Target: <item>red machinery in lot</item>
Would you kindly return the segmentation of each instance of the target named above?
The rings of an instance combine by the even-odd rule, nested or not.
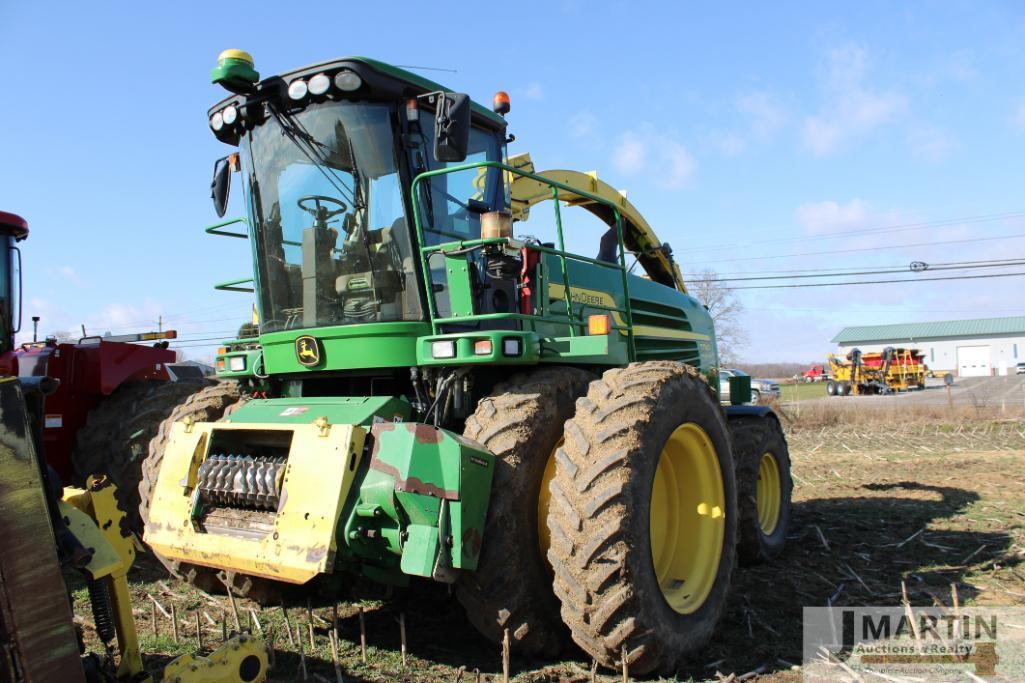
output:
[[[167,347],[175,331],[101,337],[85,337],[76,342],[59,342],[52,339],[15,346],[14,335],[21,326],[21,256],[16,244],[29,236],[28,223],[16,214],[0,212],[0,376],[52,378],[61,382],[56,391],[47,396],[41,410],[41,441],[45,458],[66,483],[83,484],[88,475],[104,473],[111,477],[126,500],[126,508],[134,520],[141,461],[160,423],[175,405],[198,388],[195,382],[178,382],[168,364],[175,362],[175,352]],[[154,342],[145,346],[138,342]]]
[[[809,383],[827,380],[829,376],[825,366],[818,364],[813,364],[801,375],[804,382]]]

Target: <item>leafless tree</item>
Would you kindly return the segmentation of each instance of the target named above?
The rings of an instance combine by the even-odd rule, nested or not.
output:
[[[56,339],[55,340],[60,343],[75,342],[78,342],[78,337],[72,335],[71,331],[65,330],[57,330],[46,336]]]
[[[736,296],[719,278],[718,274],[711,270],[704,270],[697,277],[687,283],[688,291],[696,298],[705,305],[714,321],[720,358],[720,362],[724,365],[737,364],[739,353],[748,344],[748,336],[742,324],[744,305]]]

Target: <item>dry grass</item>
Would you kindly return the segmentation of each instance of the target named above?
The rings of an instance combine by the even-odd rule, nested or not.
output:
[[[786,553],[773,563],[739,570],[718,636],[677,680],[711,680],[761,670],[752,680],[777,683],[801,681],[801,671],[791,669],[801,658],[801,614],[802,606],[899,604],[903,580],[915,606],[946,600],[954,583],[965,604],[1025,605],[1025,469],[1025,422],[959,419],[916,408],[914,419],[843,417],[832,413],[792,420],[788,425],[795,483],[793,522]],[[359,651],[358,600],[340,603],[340,655],[346,681],[468,682],[501,680],[501,649],[478,636],[444,586],[424,582],[390,600],[366,602],[369,662],[362,664]],[[199,609],[206,647],[219,643],[221,615],[231,614],[226,598],[205,596],[168,578],[152,561],[142,560],[131,576],[134,604],[148,666],[154,668],[196,646],[194,613]],[[523,683],[590,681],[590,663],[579,651],[570,651],[558,662],[512,658],[513,680]],[[280,607],[264,609],[243,599],[239,607],[256,611],[264,628],[275,632],[276,661],[272,681],[299,681],[299,649],[286,640]],[[315,648],[304,647],[311,680],[335,680],[327,635],[331,623],[333,599],[321,597],[313,599]],[[167,618],[157,611],[158,634],[153,636],[148,595],[154,595],[168,611],[172,602],[180,619],[181,643],[173,643]],[[409,641],[409,663],[401,666],[397,616],[405,612]],[[292,625],[299,624],[308,638],[306,602],[299,599],[288,608]],[[84,589],[75,591],[76,613],[88,616]],[[605,671],[595,679],[609,683],[620,679]],[[93,631],[85,629],[90,647],[97,648]]]
[[[776,403],[771,407],[783,418],[784,426],[790,430],[872,426],[882,429],[902,428],[908,425],[963,425],[967,428],[975,425],[996,422],[1012,424],[1017,423],[1020,428],[1025,428],[1025,407],[1019,405],[1011,406],[979,402],[956,404],[952,407],[942,404],[907,403],[897,406],[890,404],[873,405],[869,404],[852,405],[848,400],[828,401],[804,402],[787,406]]]

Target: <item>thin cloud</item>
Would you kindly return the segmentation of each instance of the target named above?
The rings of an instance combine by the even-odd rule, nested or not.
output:
[[[957,146],[955,139],[949,132],[937,126],[930,124],[921,124],[911,129],[908,134],[908,142],[914,156],[927,161],[936,162],[946,159]]]
[[[612,155],[613,164],[618,170],[626,175],[637,175],[645,171],[656,185],[665,189],[680,189],[688,185],[696,170],[696,162],[686,147],[674,137],[658,132],[651,125],[644,125],[640,129],[624,131],[616,140]]]
[[[763,141],[768,139],[786,125],[789,115],[783,107],[771,93],[759,91],[742,94],[737,99],[737,110],[747,118],[750,131],[753,137]]]
[[[823,101],[819,114],[805,118],[803,129],[804,145],[816,156],[827,156],[840,150],[849,140],[894,120],[907,109],[908,96],[894,89],[881,89],[869,82],[870,64],[867,51],[863,48],[852,44],[830,51],[827,67],[822,79]]]
[[[583,111],[575,114],[570,120],[570,133],[573,138],[583,138],[593,136],[597,131],[598,122],[595,115],[588,111]]]

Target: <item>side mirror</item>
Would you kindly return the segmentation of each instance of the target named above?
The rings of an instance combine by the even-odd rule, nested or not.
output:
[[[470,99],[468,95],[459,93],[439,93],[435,119],[434,157],[440,162],[462,162],[466,159],[469,141],[470,129]]]
[[[215,162],[211,187],[211,194],[216,212],[218,217],[223,217],[226,212],[230,188],[231,174],[231,164],[228,157],[224,157]]]

